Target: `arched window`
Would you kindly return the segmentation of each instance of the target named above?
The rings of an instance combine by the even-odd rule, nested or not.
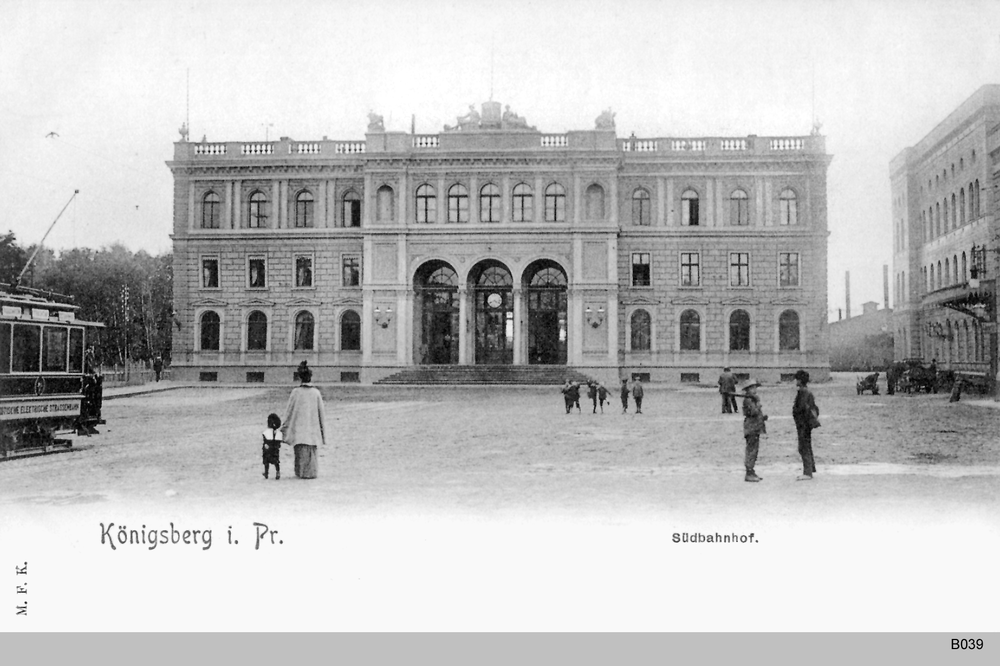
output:
[[[685,226],[699,226],[699,200],[697,192],[693,190],[687,190],[682,194],[681,201],[682,218],[681,223]]]
[[[434,188],[428,184],[422,184],[416,190],[416,197],[415,218],[417,223],[436,223],[436,194]]]
[[[947,233],[949,230],[949,217],[948,212],[949,210],[947,197],[946,196],[943,203],[942,212],[942,227],[943,233]]]
[[[346,227],[360,227],[362,215],[360,195],[353,191],[348,191],[343,198],[343,225]]]
[[[209,191],[204,197],[202,201],[202,213],[201,228],[220,228],[220,214],[221,204],[219,195],[213,191]]]
[[[394,220],[394,191],[389,185],[382,185],[376,192],[376,200],[377,204],[376,211],[376,217],[378,221],[383,222]]]
[[[564,189],[559,183],[552,183],[545,189],[545,222],[561,222],[565,221],[566,212],[565,193]]]
[[[650,195],[644,188],[637,188],[632,195],[632,224],[639,226],[646,226],[650,224]]]
[[[469,209],[468,192],[465,186],[459,184],[455,184],[448,190],[448,222],[453,223],[467,223],[468,219]]]
[[[501,196],[499,187],[496,184],[490,183],[483,186],[480,191],[480,221],[486,223],[493,223],[500,222],[501,211],[500,210]]]
[[[296,314],[294,325],[294,349],[297,351],[310,351],[314,349],[314,317],[309,311],[303,311]]]
[[[589,186],[586,191],[587,213],[587,219],[592,220],[603,220],[605,216],[605,204],[604,189],[598,184],[594,183]]]
[[[966,206],[965,189],[964,187],[960,189],[959,200],[959,205],[960,225],[965,225],[966,221]]]
[[[786,310],[781,313],[779,317],[779,351],[796,351],[800,350],[800,337],[799,316],[797,312],[793,310]]]
[[[361,348],[361,322],[359,314],[353,310],[346,310],[341,317],[341,350],[346,351],[359,351]]]
[[[740,188],[732,192],[730,199],[730,224],[734,226],[745,226],[749,224],[748,194]]]
[[[797,198],[794,191],[790,189],[784,189],[779,196],[779,224],[785,226],[797,225]]]
[[[932,291],[936,289],[935,282],[935,269],[933,264],[931,264],[929,274],[930,278],[929,283],[929,291]]]
[[[950,263],[947,257],[944,264],[944,280],[943,286],[947,286],[950,283],[951,275]]]
[[[530,222],[533,218],[533,193],[531,187],[524,183],[520,183],[513,188],[512,199],[512,218],[514,222]]]
[[[680,320],[680,349],[683,351],[696,351],[700,350],[700,316],[696,310],[686,310],[681,313]]]
[[[938,274],[937,283],[937,287],[938,289],[942,288],[943,284],[944,284],[943,279],[942,266],[940,260],[937,263],[937,276]]]
[[[295,227],[310,227],[314,226],[314,199],[312,194],[307,190],[303,190],[296,196],[295,205]]]
[[[940,236],[942,232],[941,221],[941,209],[940,202],[935,203],[935,223],[934,236],[936,237]]]
[[[978,219],[981,217],[980,196],[981,191],[979,181],[978,179],[974,181],[974,189],[975,211],[974,219]]]
[[[967,265],[967,254],[963,251],[961,258],[961,282],[966,282],[968,278]]]
[[[265,228],[269,225],[267,223],[268,213],[267,198],[265,194],[259,190],[254,192],[249,196],[248,211],[248,217],[247,219],[249,228]]]
[[[199,349],[202,351],[220,351],[220,334],[221,324],[219,315],[213,311],[206,311],[201,315],[200,322],[200,345]]]
[[[265,351],[267,348],[267,330],[268,326],[267,317],[263,312],[257,311],[252,311],[247,318],[247,342],[246,347],[248,351]]]
[[[640,309],[633,312],[631,319],[631,350],[635,352],[640,351],[650,351],[651,345],[651,317],[647,311]]]
[[[952,272],[951,276],[952,278],[951,283],[956,285],[959,281],[958,276],[959,275],[958,270],[959,270],[958,261],[957,255],[953,255],[952,260]]]
[[[968,183],[968,219],[970,223],[975,219],[974,210],[974,206],[975,196],[973,188],[973,182]]]
[[[959,225],[959,214],[956,202],[957,201],[956,194],[953,193],[951,199],[952,221],[952,226],[957,228]]]
[[[738,309],[731,314],[729,322],[729,332],[730,342],[729,347],[731,351],[750,351],[750,318],[748,313],[744,310]]]

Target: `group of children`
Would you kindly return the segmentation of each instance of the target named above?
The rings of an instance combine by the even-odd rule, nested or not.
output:
[[[622,405],[622,414],[627,413],[630,393],[635,401],[637,414],[642,414],[641,410],[644,391],[641,380],[637,378],[632,381],[631,389],[628,379],[622,379],[620,394]],[[567,379],[561,390],[564,397],[565,409],[567,414],[571,413],[574,407],[581,413],[580,400],[581,384]],[[603,414],[603,407],[606,401],[610,404],[608,397],[609,393],[603,383],[592,381],[587,381],[587,394],[593,405],[593,413],[597,413],[598,407]]]

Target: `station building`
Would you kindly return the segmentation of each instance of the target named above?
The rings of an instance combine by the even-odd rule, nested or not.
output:
[[[1000,175],[1000,84],[981,87],[914,146],[904,149],[890,163],[894,249],[894,354],[896,359],[920,358],[926,365],[936,358],[939,368],[980,375],[995,383],[997,372],[997,305],[996,282],[1000,236],[994,195]]]
[[[190,142],[183,127],[169,165],[174,177],[173,235],[175,328],[172,355],[174,375],[187,380],[289,382],[295,365],[307,359],[319,382],[373,382],[416,368],[563,366],[609,383],[637,373],[656,383],[714,382],[724,365],[767,382],[787,380],[802,367],[821,380],[829,374],[827,321],[827,156],[823,136],[660,138],[618,137],[610,109],[597,118],[594,129],[545,134],[491,100],[435,135],[385,131],[381,117],[371,113],[365,140]]]

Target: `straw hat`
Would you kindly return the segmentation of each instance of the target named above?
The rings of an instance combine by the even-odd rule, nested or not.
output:
[[[761,386],[761,383],[757,379],[751,378],[747,382],[743,387],[744,392],[747,389]]]

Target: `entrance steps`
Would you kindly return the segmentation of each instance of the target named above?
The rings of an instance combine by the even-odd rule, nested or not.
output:
[[[538,365],[524,366],[502,365],[423,365],[408,368],[373,383],[383,385],[392,384],[443,385],[476,384],[525,385],[562,385],[567,379],[584,384],[589,380],[587,376],[566,366],[558,365]]]

